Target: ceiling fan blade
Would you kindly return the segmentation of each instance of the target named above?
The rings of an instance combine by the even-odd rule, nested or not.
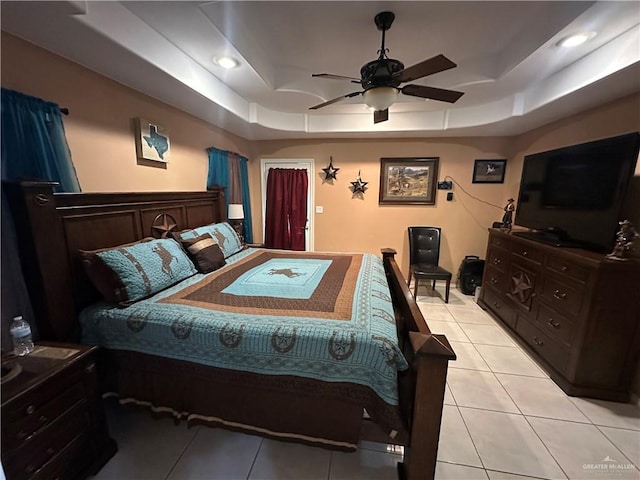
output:
[[[374,111],[374,124],[380,123],[388,120],[388,112],[389,114],[388,107],[387,109],[379,111]]]
[[[407,95],[430,99],[451,103],[455,103],[458,99],[464,95],[464,92],[449,90],[426,86],[416,85],[407,85],[401,88],[401,92]]]
[[[395,79],[401,82],[408,82],[446,70],[457,67],[457,65],[442,54],[441,54],[400,71]]]
[[[330,105],[339,101],[345,98],[350,98],[364,93],[359,91],[360,92],[354,92],[338,97],[335,98],[325,102],[311,107],[308,109],[317,109]]]
[[[352,82],[352,83],[356,83],[360,84],[362,80],[352,77],[350,77],[338,75],[323,73],[318,73],[320,74],[312,74],[312,77],[316,77],[323,78],[341,80],[348,80]]]

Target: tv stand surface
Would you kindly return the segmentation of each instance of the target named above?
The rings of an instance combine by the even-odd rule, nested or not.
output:
[[[561,234],[551,231],[532,231],[514,231],[513,235],[537,242],[556,247],[573,248],[587,248],[589,245],[566,238],[563,234]]]
[[[550,376],[567,394],[619,401],[627,401],[640,350],[640,302],[636,299],[640,288],[640,260],[614,261],[599,253],[575,248],[564,249],[529,240],[526,236],[497,229],[490,229],[489,240],[481,292],[478,303],[508,328],[522,341],[547,369]]]

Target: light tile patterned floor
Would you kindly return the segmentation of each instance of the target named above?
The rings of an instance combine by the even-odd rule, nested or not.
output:
[[[475,480],[571,479],[575,480],[640,479],[640,407],[635,404],[624,404],[568,397],[550,380],[548,375],[508,332],[475,304],[473,299],[452,288],[449,304],[444,304],[442,292],[439,285],[434,293],[427,288],[419,290],[418,303],[433,332],[447,335],[458,356],[458,361],[451,363],[446,390],[436,479]],[[108,403],[109,429],[119,445],[119,453],[96,475],[95,480],[231,480],[284,479],[301,480],[356,480],[395,479],[399,455],[390,452],[386,445],[362,442],[359,452],[348,454],[280,442],[223,430],[200,427],[189,429],[170,420],[153,420],[145,413]]]

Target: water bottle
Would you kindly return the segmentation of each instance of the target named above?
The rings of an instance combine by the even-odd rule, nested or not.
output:
[[[13,343],[15,355],[22,356],[28,355],[30,353],[34,350],[34,345],[31,330],[29,323],[24,320],[22,316],[15,316],[10,328],[10,332]]]

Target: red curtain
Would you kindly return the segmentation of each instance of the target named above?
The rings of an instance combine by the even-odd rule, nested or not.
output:
[[[307,194],[308,184],[307,171],[300,169],[275,169],[271,168],[268,173],[266,199],[265,238],[265,244],[266,248],[272,248],[301,251],[305,251],[305,237],[307,218]]]

